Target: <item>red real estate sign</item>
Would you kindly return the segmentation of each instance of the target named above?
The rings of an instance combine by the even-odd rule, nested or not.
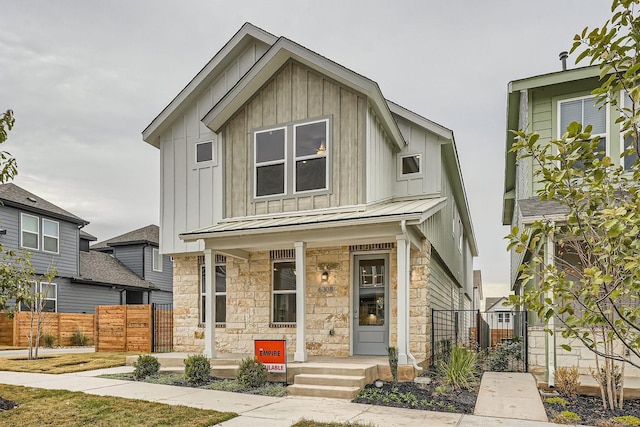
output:
[[[254,349],[255,357],[265,365],[270,373],[286,373],[286,340],[254,340]]]

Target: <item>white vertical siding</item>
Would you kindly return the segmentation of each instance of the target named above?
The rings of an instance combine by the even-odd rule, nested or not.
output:
[[[366,161],[366,169],[365,173],[366,177],[366,203],[370,203],[387,199],[393,196],[393,183],[395,180],[394,154],[389,139],[372,109],[368,108],[366,124],[366,147],[365,151]]]
[[[223,167],[224,162],[222,140],[203,124],[200,120],[238,81],[266,51],[267,46],[260,43],[256,43],[248,47],[229,63],[226,69],[213,79],[213,83],[201,91],[193,102],[184,109],[182,113],[161,136],[161,222],[160,249],[162,253],[169,254],[195,252],[203,250],[199,242],[185,243],[179,239],[178,234],[214,224],[223,217],[223,207],[220,201],[224,200]],[[214,161],[196,165],[195,158],[195,143],[213,140]]]

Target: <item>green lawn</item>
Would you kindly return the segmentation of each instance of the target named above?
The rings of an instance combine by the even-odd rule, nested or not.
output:
[[[0,370],[9,371],[39,373],[61,374],[120,366],[124,366],[125,364],[127,353],[117,353],[99,352],[97,353],[79,353],[43,355],[36,360],[27,360],[26,357],[20,357],[0,358]]]

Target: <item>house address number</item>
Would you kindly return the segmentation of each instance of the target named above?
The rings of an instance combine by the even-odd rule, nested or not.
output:
[[[334,286],[322,286],[324,287],[319,287],[319,293],[323,294],[332,293],[334,292]]]

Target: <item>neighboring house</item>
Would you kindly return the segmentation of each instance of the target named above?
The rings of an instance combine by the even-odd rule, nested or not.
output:
[[[56,275],[51,283],[39,283],[37,287],[46,293],[44,310],[54,312],[85,313],[93,313],[95,305],[113,305],[126,303],[125,294],[127,290],[148,292],[156,287],[151,283],[141,280],[123,264],[107,255],[88,252],[90,242],[97,240],[94,236],[81,230],[88,222],[12,183],[0,185],[0,242],[4,249],[24,250],[30,252],[30,259],[36,274],[41,277],[55,267]]]
[[[473,270],[473,295],[472,302],[473,300],[472,310],[481,310],[481,303],[483,299],[483,294],[482,281],[481,270]]]
[[[139,304],[158,303],[163,304],[172,303],[173,297],[173,264],[170,256],[161,255],[159,249],[159,227],[155,225],[150,225],[92,245],[90,253],[95,267],[101,266],[100,270],[95,269],[94,273],[101,271],[108,272],[108,258],[114,259],[128,267],[127,277],[131,279],[125,279],[124,272],[118,273],[122,280],[130,280],[140,285],[138,289],[130,289],[126,291],[126,304]],[[142,283],[147,283],[148,290],[142,287]],[[99,256],[93,252],[100,252]],[[133,273],[134,277],[128,273]]]
[[[471,309],[473,288],[472,261],[477,249],[452,131],[385,99],[377,83],[283,37],[277,37],[246,23],[143,132],[143,140],[161,150],[161,215],[160,252],[174,256],[174,350],[187,352],[202,351],[212,358],[221,353],[253,353],[253,339],[285,338],[295,361],[306,361],[309,355],[343,356],[356,355],[387,355],[387,346],[397,346],[400,368],[410,372],[412,363],[428,364],[431,342],[431,309]]]
[[[541,185],[533,180],[533,164],[531,158],[516,160],[516,154],[509,151],[515,139],[510,130],[526,129],[540,134],[540,144],[561,137],[569,123],[574,121],[593,125],[592,135],[600,136],[600,150],[605,151],[612,161],[628,168],[635,162],[635,156],[619,157],[630,142],[624,140],[617,122],[618,112],[607,103],[601,108],[595,105],[595,99],[590,92],[600,85],[598,65],[562,71],[516,80],[509,83],[507,110],[505,184],[503,200],[503,225],[522,227],[539,219],[562,222],[568,212],[564,207],[552,202],[541,202],[536,194]],[[556,366],[578,366],[582,373],[588,373],[590,368],[595,366],[593,354],[578,342],[570,343],[574,348],[570,354],[560,348],[566,342],[559,333],[551,335],[544,332],[545,327],[554,328],[553,319],[548,326],[541,323],[530,312],[529,325],[529,365],[532,370],[544,371],[548,380],[552,375]],[[511,288],[518,295],[524,291],[518,279],[518,267],[528,260],[525,253],[518,253],[513,250],[511,254]],[[620,105],[630,106],[630,99],[615,93],[619,98]],[[546,242],[550,250],[559,255],[554,242]],[[565,256],[563,260],[570,264],[575,262]]]

